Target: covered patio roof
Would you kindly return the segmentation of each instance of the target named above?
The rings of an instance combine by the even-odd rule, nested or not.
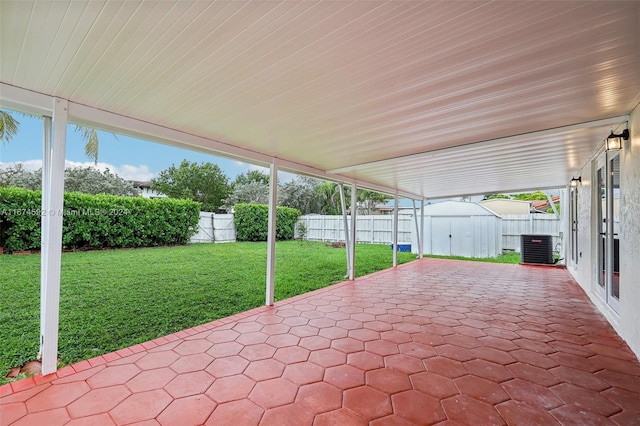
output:
[[[0,106],[44,114],[52,109],[50,96],[69,101],[69,121],[265,165],[279,160],[281,168],[310,174],[415,198],[428,198],[565,186],[574,172],[587,161],[610,131],[624,125],[628,114],[640,100],[640,3],[628,1],[473,2],[171,2],[66,2],[1,1],[0,5]]]

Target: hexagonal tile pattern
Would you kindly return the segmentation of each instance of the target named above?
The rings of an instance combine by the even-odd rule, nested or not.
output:
[[[179,424],[184,425],[200,425],[204,423],[216,407],[215,403],[203,395],[195,395],[189,397],[176,399],[157,417],[157,421],[164,426],[170,426]]]
[[[214,401],[220,404],[236,400],[242,399],[247,397],[255,385],[255,381],[241,374],[218,379],[208,388],[205,394]]]
[[[433,424],[446,419],[446,417],[440,405],[440,400],[426,395],[418,391],[410,390],[392,396],[392,401],[394,413],[406,420],[416,424]]]
[[[378,418],[383,417],[393,412],[389,395],[385,393],[368,386],[363,386],[351,389],[344,392],[343,397],[343,407],[348,409],[368,420],[372,420]]]
[[[247,399],[242,399],[218,405],[204,424],[208,426],[229,425],[238,425],[257,426],[259,423],[264,413],[263,409]]]
[[[184,373],[202,370],[206,368],[214,359],[209,355],[204,353],[196,353],[193,354],[182,356],[172,364],[171,364],[170,368],[178,373]]]
[[[275,379],[259,382],[255,385],[248,397],[252,401],[263,408],[268,409],[287,404],[293,402],[299,387],[287,380],[282,378]]]
[[[0,386],[0,416],[3,425],[89,425],[136,424],[152,426],[180,424],[233,425],[345,425],[478,424],[640,424],[640,363],[563,269],[423,259],[392,269],[234,316],[63,368],[50,378],[34,377]]]
[[[281,376],[285,368],[285,364],[272,358],[252,362],[245,370],[244,375],[253,379],[253,380],[260,381],[276,378]]]
[[[94,389],[97,388],[111,386],[125,383],[132,379],[142,371],[139,368],[131,364],[124,365],[120,365],[106,368],[91,377],[87,380],[87,384]]]
[[[96,414],[105,413],[117,406],[121,402],[127,398],[132,393],[123,385],[116,385],[92,390],[73,402],[67,406],[67,410],[72,418],[76,418],[87,417]]]
[[[237,355],[223,358],[219,358],[213,361],[205,370],[217,378],[219,378],[242,373],[249,364],[249,361]]]
[[[213,377],[205,371],[195,371],[192,372],[181,374],[175,378],[164,387],[165,391],[169,393],[174,398],[181,398],[193,395],[204,393],[214,381]]]
[[[111,416],[117,424],[126,424],[140,422],[147,420],[153,419],[159,415],[163,410],[173,402],[173,398],[162,390],[153,390],[145,392],[134,394],[130,396],[110,411]]]
[[[125,384],[130,391],[134,393],[138,393],[151,390],[164,388],[163,387],[176,377],[177,373],[173,370],[169,368],[162,368],[153,370],[143,371]]]
[[[298,391],[296,398],[296,402],[300,403],[307,411],[317,414],[337,409],[342,406],[342,391],[324,382],[318,382],[312,384],[301,386]]]
[[[324,375],[324,381],[334,386],[343,390],[359,386],[364,385],[365,381],[365,376],[363,371],[355,367],[348,365],[338,365],[340,366],[331,367],[326,369]]]

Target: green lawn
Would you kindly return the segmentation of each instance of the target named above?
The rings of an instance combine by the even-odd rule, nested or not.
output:
[[[93,357],[253,308],[264,304],[266,268],[266,243],[232,243],[228,244],[203,244],[175,247],[66,253],[62,257],[59,347],[60,360],[66,364]],[[33,359],[38,352],[40,255],[19,256],[1,255],[0,263],[0,384],[10,369]],[[280,300],[341,281],[346,271],[345,249],[338,249],[324,243],[290,241],[277,243],[275,297]],[[357,276],[391,267],[392,253],[388,245],[357,245]],[[399,264],[416,259],[412,253],[398,253]]]

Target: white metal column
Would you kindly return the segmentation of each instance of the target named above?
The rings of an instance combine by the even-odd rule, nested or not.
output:
[[[341,206],[343,218],[343,222],[345,239],[345,243],[347,267],[347,272],[344,278],[349,278],[351,275],[352,264],[351,259],[350,239],[348,223],[348,219],[346,209],[346,203],[343,184],[339,182],[338,186],[340,193]]]
[[[41,323],[40,352],[42,363],[42,375],[54,373],[57,369],[59,314],[60,284],[62,237],[64,180],[67,114],[68,106],[67,101],[55,98],[53,112],[53,138],[48,144],[46,135],[43,144],[47,151],[43,153],[43,167],[48,165],[47,170],[43,170],[43,178],[42,205],[46,207],[44,213],[42,235],[41,241],[42,245],[41,288]],[[47,125],[45,119],[45,130]]]
[[[275,260],[276,225],[277,201],[277,177],[278,169],[275,159],[270,166],[270,193],[269,200],[268,223],[267,256],[266,298],[266,305],[269,306],[273,305],[274,301]]]
[[[419,248],[419,258],[421,259],[423,258],[424,246],[424,218],[425,202],[424,197],[421,201],[420,225],[420,241],[422,245]]]
[[[350,252],[351,266],[349,279],[354,281],[356,272],[356,254],[355,250],[356,244],[356,230],[357,208],[357,187],[356,183],[352,183],[351,204],[351,245],[349,250]]]
[[[40,341],[39,345],[38,359],[42,359],[43,347],[44,325],[46,321],[44,305],[46,298],[46,278],[48,275],[48,245],[45,240],[49,233],[50,216],[44,213],[41,217],[41,275],[40,302],[41,306],[40,313]],[[47,116],[43,116],[43,149],[42,175],[41,212],[49,212],[49,203],[48,194],[50,190],[51,158],[52,117]]]
[[[398,239],[398,195],[396,194],[394,198],[394,206],[393,229],[393,267],[397,266]]]
[[[567,265],[571,264],[568,262],[569,256],[569,248],[572,243],[571,240],[572,234],[571,236],[570,214],[571,208],[570,187],[568,186],[560,190],[560,201],[559,199],[561,221],[562,237],[561,241],[562,243],[562,250],[559,256],[564,259],[563,264]]]
[[[419,248],[422,247],[422,236],[420,232],[420,227],[418,221],[419,220],[417,215],[416,204],[415,199],[412,199],[413,210],[413,214],[416,232],[417,240],[417,244]],[[419,253],[422,250],[418,249]]]

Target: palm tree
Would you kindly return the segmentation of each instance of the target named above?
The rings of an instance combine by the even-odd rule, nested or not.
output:
[[[316,189],[322,213],[331,215],[340,214],[342,213],[339,189],[339,185],[333,182],[325,181],[318,185]]]
[[[7,142],[11,140],[13,136],[17,134],[18,130],[19,122],[9,113],[3,110],[0,110],[0,140]]]
[[[81,134],[82,138],[85,142],[85,155],[96,164],[98,160],[99,148],[99,143],[97,131],[94,129],[76,125],[75,130]],[[19,121],[10,113],[7,111],[0,109],[0,140],[4,142],[9,142],[18,132]]]

